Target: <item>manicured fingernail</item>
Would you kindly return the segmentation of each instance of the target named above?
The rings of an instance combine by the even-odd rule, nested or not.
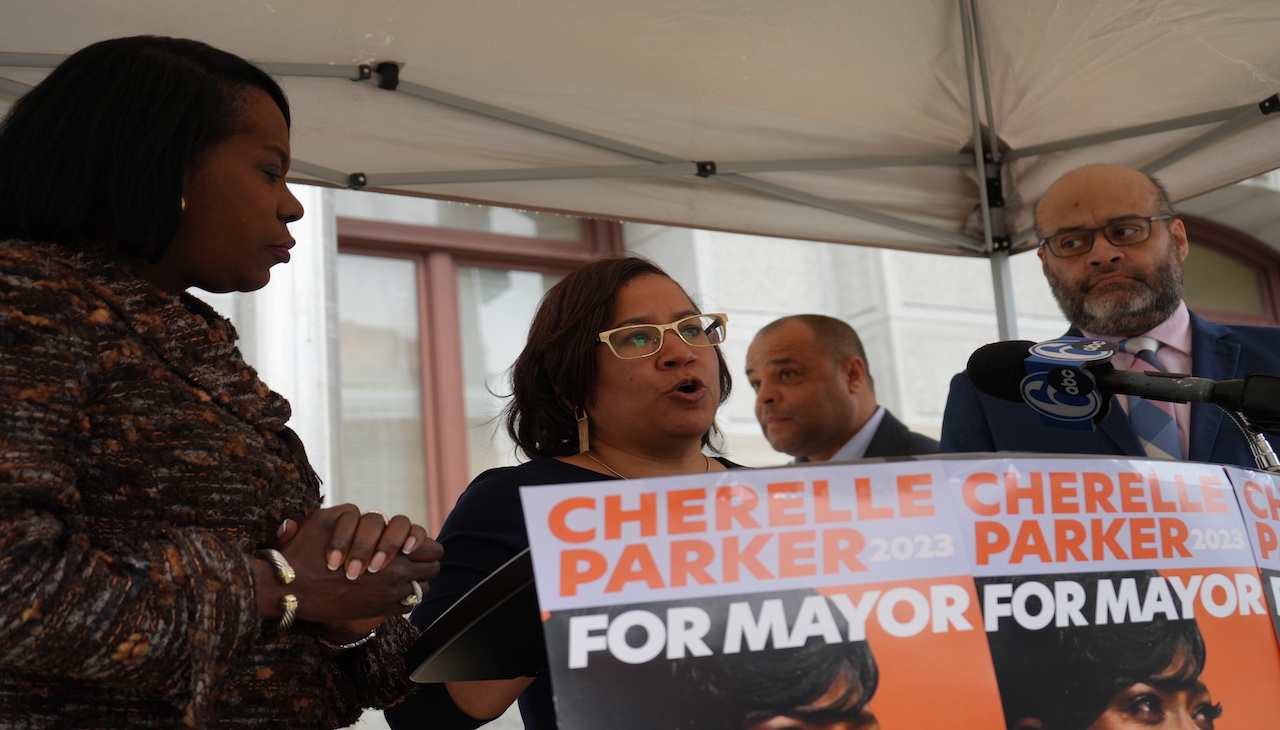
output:
[[[379,550],[373,557],[367,569],[369,573],[377,573],[385,564],[387,560],[387,556],[385,552]]]
[[[417,544],[416,538],[410,535],[406,540],[402,548],[402,553],[407,555],[411,553]]]
[[[358,560],[350,560],[347,566],[346,577],[350,580],[354,580],[361,574],[363,567],[362,561]]]
[[[289,519],[285,519],[278,528],[277,533],[277,537],[283,537],[287,530]]]
[[[328,557],[327,566],[329,570],[336,570],[341,566],[342,556],[342,552],[338,550],[332,550]]]

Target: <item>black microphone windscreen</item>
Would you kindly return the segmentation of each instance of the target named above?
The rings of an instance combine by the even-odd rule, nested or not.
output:
[[[972,384],[978,391],[990,396],[1008,401],[1023,403],[1020,385],[1026,374],[1024,363],[1034,342],[1022,340],[1016,341],[1004,341],[988,344],[975,351],[968,360],[965,373]]]

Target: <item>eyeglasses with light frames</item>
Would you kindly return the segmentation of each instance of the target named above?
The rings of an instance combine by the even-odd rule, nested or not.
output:
[[[1118,219],[1100,227],[1090,229],[1072,230],[1056,234],[1039,240],[1039,245],[1046,248],[1057,257],[1064,258],[1079,256],[1087,253],[1092,249],[1096,235],[1099,231],[1114,246],[1121,247],[1139,244],[1148,240],[1152,234],[1152,222],[1163,220],[1168,221],[1173,219],[1172,214],[1147,217],[1134,216]]]
[[[672,330],[687,344],[693,347],[712,347],[725,342],[727,315],[722,312],[689,316],[668,324],[633,324],[601,332],[598,336],[599,342],[607,344],[612,354],[621,359],[638,359],[653,355],[661,350],[665,331]]]

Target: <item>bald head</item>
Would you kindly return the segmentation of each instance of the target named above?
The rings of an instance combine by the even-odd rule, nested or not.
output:
[[[1173,215],[1173,206],[1167,190],[1156,178],[1128,167],[1112,164],[1096,164],[1075,169],[1065,174],[1051,184],[1034,208],[1035,229],[1040,237],[1046,237],[1056,232],[1042,227],[1042,210],[1069,206],[1078,209],[1087,203],[1089,192],[1100,188],[1110,191],[1121,192],[1153,211],[1152,215]]]
[[[796,457],[817,461],[828,460],[857,433],[878,408],[860,340],[853,328],[840,320],[819,315],[800,315],[781,319],[762,328],[748,347],[746,366],[748,381],[756,392],[756,415],[764,433],[774,449]]]
[[[812,341],[829,356],[837,367],[851,357],[861,358],[866,365],[867,357],[858,333],[846,322],[829,316],[816,314],[801,314],[784,317],[763,326],[757,334],[757,338],[768,336],[780,330],[789,330],[795,332],[806,332],[812,337]],[[867,364],[867,378],[869,386],[875,387]]]
[[[1044,273],[1058,304],[1069,321],[1084,332],[1109,337],[1131,337],[1145,333],[1170,317],[1181,303],[1183,275],[1182,263],[1189,249],[1183,222],[1174,217],[1168,194],[1156,180],[1139,171],[1117,165],[1092,165],[1067,173],[1052,184],[1036,206],[1036,231],[1043,240],[1066,233],[1082,244],[1065,253],[1042,245],[1038,251]],[[1146,238],[1132,235],[1140,230],[1149,232]]]

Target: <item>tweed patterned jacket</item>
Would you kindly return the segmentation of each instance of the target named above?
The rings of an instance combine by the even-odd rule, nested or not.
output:
[[[391,704],[411,687],[402,657],[415,631],[400,619],[384,622],[375,641],[330,659],[304,624],[283,635],[258,618],[251,553],[266,546],[284,517],[298,518],[319,505],[318,481],[280,435],[290,414],[286,400],[266,387],[238,353],[231,324],[191,295],[170,296],[133,275],[101,245],[63,246],[0,241],[0,728],[72,727],[337,727],[355,722],[362,707]]]

